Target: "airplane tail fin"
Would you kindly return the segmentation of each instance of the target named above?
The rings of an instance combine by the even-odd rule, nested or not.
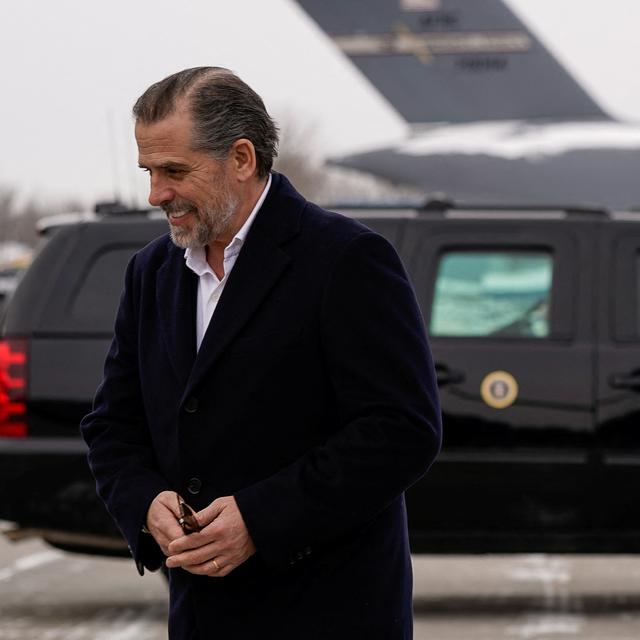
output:
[[[501,0],[297,0],[298,4],[310,15],[408,123],[414,124],[446,122],[457,123],[478,121],[552,119],[607,120],[611,119]]]

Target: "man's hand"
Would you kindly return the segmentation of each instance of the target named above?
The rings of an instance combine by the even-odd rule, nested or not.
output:
[[[178,501],[177,494],[172,491],[163,491],[153,500],[147,512],[146,527],[160,547],[165,556],[170,556],[168,548],[170,543],[175,540],[182,537],[184,533],[177,520],[178,516]]]
[[[234,497],[223,497],[217,499],[209,506],[196,514],[199,524],[203,527],[200,532],[182,536],[169,544],[166,565],[170,568],[180,567],[194,574],[221,577],[225,576],[255,553],[256,548],[248,532]]]

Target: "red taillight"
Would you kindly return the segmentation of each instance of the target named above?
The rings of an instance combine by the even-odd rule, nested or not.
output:
[[[26,408],[27,370],[27,341],[20,339],[0,340],[0,437],[23,438],[27,436]]]

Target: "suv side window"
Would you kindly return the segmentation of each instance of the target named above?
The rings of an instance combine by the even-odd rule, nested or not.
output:
[[[433,337],[503,337],[544,338],[549,336],[550,303],[552,286],[553,258],[549,252],[541,251],[479,250],[449,250],[439,257],[429,332]]]
[[[127,264],[137,247],[129,246],[122,247],[112,246],[98,254],[92,261],[83,277],[81,285],[74,294],[70,307],[71,317],[83,323],[89,323],[97,331],[111,331],[123,284],[124,273]]]
[[[612,253],[609,262],[609,270],[604,274],[611,284],[610,294],[605,288],[605,295],[610,295],[610,305],[613,312],[610,316],[610,336],[614,342],[640,342],[640,238],[633,226],[620,229],[615,227],[611,229],[610,238],[607,242],[607,249]],[[620,295],[613,295],[613,291],[623,293]]]

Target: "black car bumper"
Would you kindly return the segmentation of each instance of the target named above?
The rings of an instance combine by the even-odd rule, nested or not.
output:
[[[95,483],[86,463],[86,447],[79,438],[29,438],[25,439],[0,439],[0,519],[13,522],[21,529],[27,529],[52,532],[52,538],[63,539],[67,533],[69,539],[81,540],[83,533],[89,539],[98,540],[104,538],[113,542],[105,545],[113,553],[113,544],[120,545],[122,538],[118,530],[95,491]]]

